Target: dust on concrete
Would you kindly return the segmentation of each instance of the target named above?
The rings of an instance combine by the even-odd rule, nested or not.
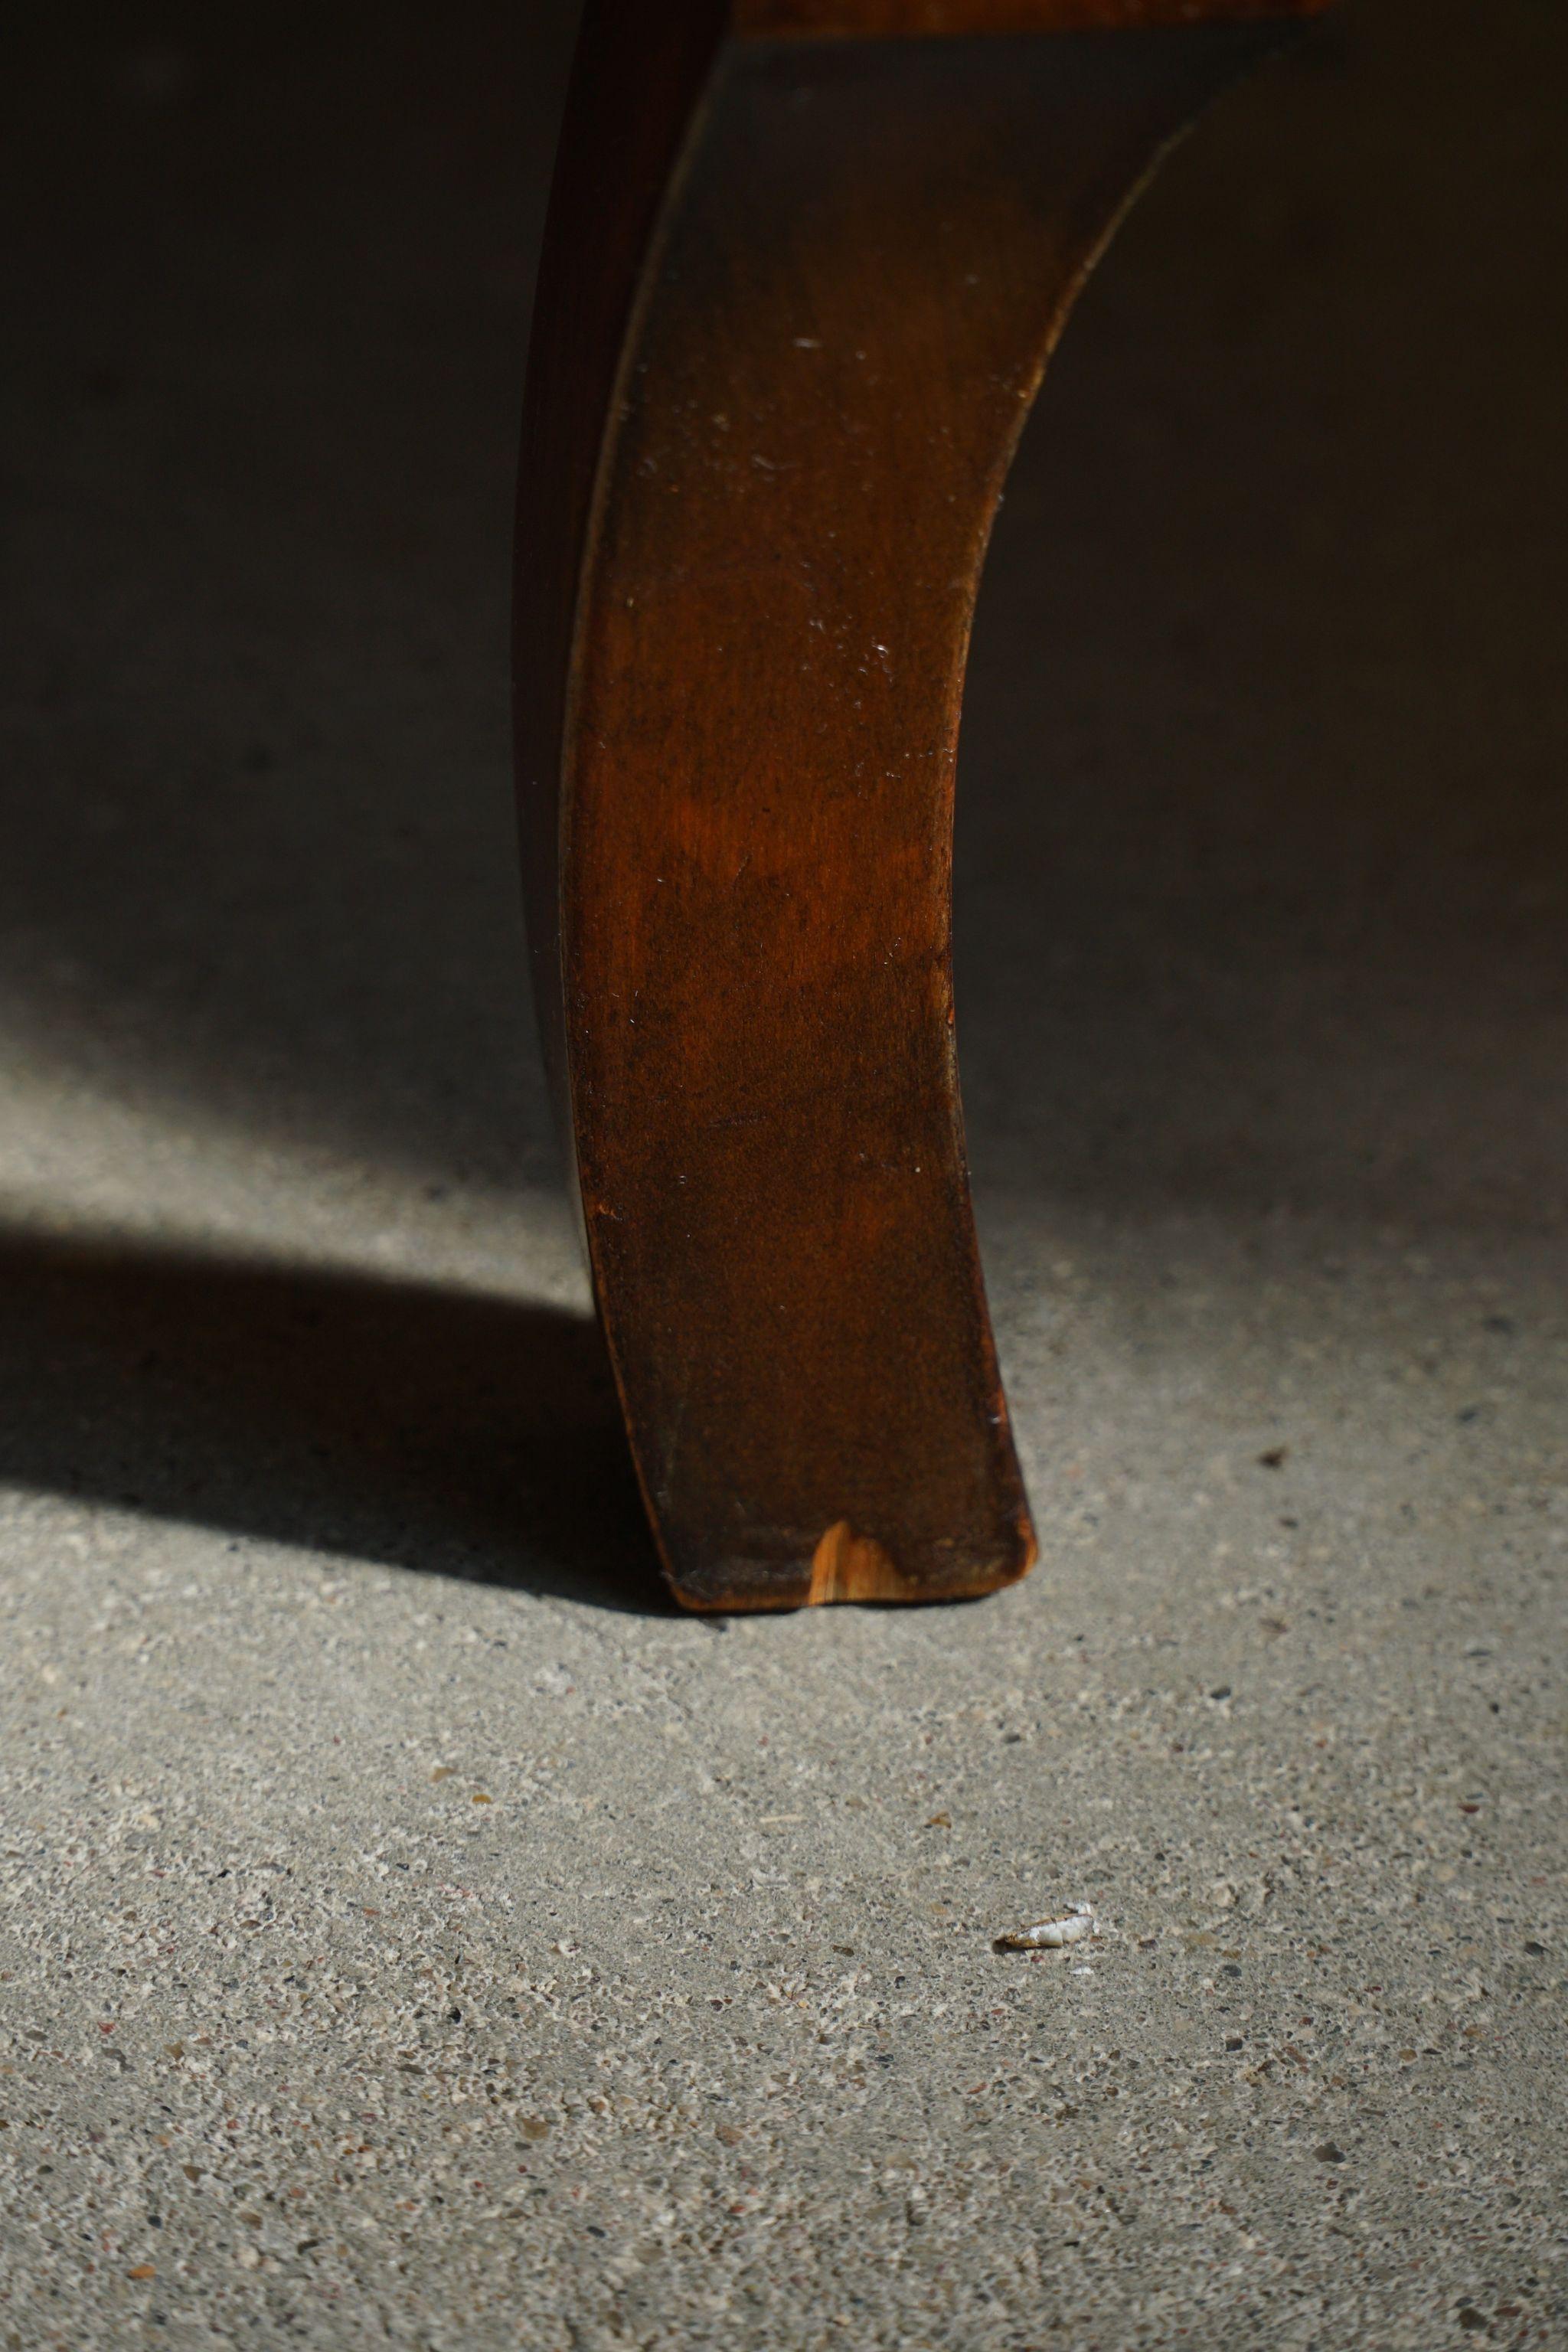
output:
[[[971,1140],[996,1322],[1044,1555],[1029,1582],[981,1606],[697,1623],[660,1603],[557,1194],[519,981],[505,719],[505,537],[522,317],[566,16],[199,32],[152,52],[110,23],[35,42],[6,170],[65,192],[16,247],[17,388],[31,449],[7,656],[17,733],[6,812],[0,1464],[0,2347],[1391,2347],[1563,2343],[1560,1625],[1568,1317],[1563,1229],[1560,373],[1554,370],[1558,20],[1519,3],[1471,16],[1389,1],[1215,115],[1133,224],[1068,341],[1001,521],[964,733],[960,997]],[[1109,1932],[1061,1953],[997,1954],[998,1933],[1087,1900]]]

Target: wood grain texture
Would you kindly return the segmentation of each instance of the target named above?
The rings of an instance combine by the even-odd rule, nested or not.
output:
[[[572,1141],[594,1278],[645,1496],[674,1591],[691,1607],[732,1609],[981,1594],[1025,1572],[1034,1544],[984,1305],[967,1188],[953,1044],[950,932],[952,777],[969,624],[992,515],[1024,417],[1070,300],[1120,210],[1167,140],[1274,37],[1255,26],[919,41],[756,40],[652,10],[646,71],[590,16],[549,235],[526,425],[518,608],[520,773],[537,991]]]

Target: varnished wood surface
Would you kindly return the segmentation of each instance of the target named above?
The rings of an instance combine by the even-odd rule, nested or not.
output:
[[[624,9],[591,14],[567,127],[531,363],[519,557],[520,768],[536,981],[578,1176],[594,1279],[645,1495],[674,1590],[692,1607],[766,1609],[839,1599],[920,1600],[984,1593],[1024,1572],[1034,1547],[984,1306],[966,1181],[954,1052],[949,928],[953,766],[969,622],[995,498],[1055,332],[1118,211],[1168,138],[1274,37],[1258,26],[879,42],[732,38],[714,13],[643,11],[644,55],[627,47]]]
[[[563,119],[535,298],[520,454],[514,630],[514,695],[518,803],[533,999],[560,1129],[571,1153],[560,957],[561,829],[567,696],[595,483],[608,433],[630,315],[681,143],[698,110],[724,27],[724,0],[591,0],[582,24]]]

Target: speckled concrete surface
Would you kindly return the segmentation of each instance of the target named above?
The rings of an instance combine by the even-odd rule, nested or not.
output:
[[[6,263],[14,500],[5,636],[0,1212],[0,2347],[548,2347],[1384,2348],[1564,2344],[1560,1598],[1568,1530],[1563,608],[1562,18],[1524,0],[1479,12],[1387,0],[1232,102],[1176,162],[1089,295],[1008,499],[977,639],[961,835],[962,1014],[976,1181],[998,1327],[1046,1558],[1026,1586],[971,1609],[687,1622],[660,1604],[555,1183],[519,976],[505,762],[505,501],[532,236],[564,51],[565,16],[65,12],[16,47],[2,165],[30,229]],[[1100,1940],[1041,1957],[997,1953],[998,1934],[1075,1899],[1097,1905]]]

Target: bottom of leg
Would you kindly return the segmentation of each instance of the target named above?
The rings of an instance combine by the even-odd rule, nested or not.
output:
[[[924,1557],[916,1559],[896,1537],[886,1540],[858,1531],[851,1520],[842,1517],[828,1526],[812,1549],[803,1545],[797,1560],[723,1558],[721,1543],[703,1544],[699,1537],[672,1544],[655,1514],[655,1528],[667,1558],[677,1555],[667,1574],[679,1605],[702,1613],[782,1612],[841,1603],[909,1605],[983,1597],[1022,1580],[1037,1560],[1037,1544],[1026,1512],[1022,1510],[994,1548],[959,1557],[957,1546],[919,1547]],[[694,1563],[683,1570],[680,1554]]]

